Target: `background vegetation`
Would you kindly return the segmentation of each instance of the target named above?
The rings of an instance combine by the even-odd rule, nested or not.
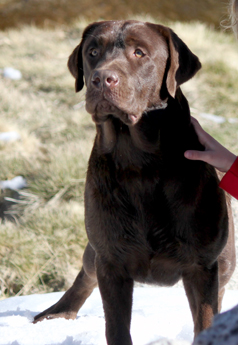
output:
[[[23,76],[21,80],[9,80],[0,75],[0,132],[11,131],[19,131],[22,140],[6,143],[0,143],[0,157],[1,163],[0,180],[10,179],[21,174],[27,179],[28,187],[20,193],[20,198],[7,213],[15,221],[3,220],[0,229],[0,286],[1,298],[16,295],[64,290],[70,286],[80,267],[81,258],[86,241],[84,226],[83,190],[87,163],[95,133],[94,126],[90,117],[84,110],[84,91],[79,94],[74,94],[74,81],[66,66],[68,56],[80,40],[81,34],[88,20],[78,19],[68,25],[40,28],[33,25],[6,29],[0,32],[0,69],[10,66],[20,70]],[[237,96],[238,84],[238,54],[237,45],[232,34],[224,33],[199,22],[184,23],[180,22],[164,22],[173,28],[176,32],[200,58],[204,68],[194,78],[182,87],[190,103],[193,115],[197,117],[206,129],[220,141],[234,151],[238,153],[238,119],[237,112],[238,100]],[[224,118],[223,124],[210,121],[204,113],[219,115]],[[16,5],[16,1],[1,1],[2,6]],[[139,18],[154,22],[158,20],[147,15]],[[0,207],[6,200],[3,191],[0,197]],[[22,6],[22,0],[17,5]]]
[[[23,24],[32,24],[52,26],[56,24],[67,24],[71,23],[72,19],[82,16],[88,20],[92,21],[100,18],[109,19],[120,19],[126,16],[141,15],[151,15],[158,20],[169,20],[190,21],[197,20],[202,21],[214,26],[215,28],[219,28],[221,20],[227,20],[227,13],[229,0],[220,1],[212,0],[150,0],[149,2],[137,0],[0,0],[0,29],[19,26]]]

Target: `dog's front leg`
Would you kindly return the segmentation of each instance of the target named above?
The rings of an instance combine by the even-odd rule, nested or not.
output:
[[[107,264],[97,257],[96,262],[98,283],[102,299],[106,322],[106,336],[108,345],[132,345],[132,342],[130,334],[130,328],[132,304],[133,284],[133,280],[127,277],[123,277],[113,265]]]
[[[212,321],[213,317],[218,311],[218,264],[216,261],[210,268],[199,266],[192,272],[186,272],[183,276],[183,281],[193,318],[194,324],[194,338],[203,330],[211,326]]]

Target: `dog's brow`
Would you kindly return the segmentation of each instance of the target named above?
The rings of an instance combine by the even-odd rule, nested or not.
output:
[[[97,41],[97,36],[96,36],[92,34],[87,34],[85,37],[84,41],[84,45],[86,49],[95,43],[96,45]]]
[[[138,37],[138,38],[133,35],[128,35],[128,36],[125,40],[126,44],[130,45],[134,44],[133,45],[143,46],[147,46],[147,45],[146,41],[145,41]]]
[[[104,45],[107,40],[108,42],[108,38],[107,35],[103,34],[92,35],[91,33],[91,35],[87,35],[88,39],[89,37],[89,42],[86,43],[87,46],[90,46],[95,44],[96,45]]]
[[[115,47],[120,48],[125,48],[125,43],[123,37],[122,39],[122,35],[119,35],[115,42]]]
[[[106,45],[111,42],[114,47],[123,49],[124,47],[125,49],[125,41],[123,33],[121,31],[115,38],[115,33],[113,36],[113,33],[115,32],[111,31],[111,35],[107,33],[106,34],[102,33],[99,33],[95,35],[91,34],[88,34],[86,37],[87,40],[88,37],[88,41],[86,40],[85,44],[85,48],[87,49],[91,46],[102,46]]]

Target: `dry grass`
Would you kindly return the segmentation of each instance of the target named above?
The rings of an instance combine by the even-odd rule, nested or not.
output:
[[[78,20],[71,26],[52,29],[40,29],[33,26],[24,27],[20,30],[11,29],[0,33],[0,69],[9,66],[19,69],[23,76],[22,80],[12,81],[0,77],[1,100],[0,107],[0,131],[15,130],[21,134],[22,139],[17,142],[0,145],[0,156],[1,162],[0,181],[19,175],[26,176],[28,183],[28,188],[21,197],[20,203],[12,210],[13,214],[20,213],[17,223],[6,222],[1,225],[0,232],[0,289],[2,297],[14,295],[63,290],[68,287],[81,264],[81,257],[86,241],[83,219],[83,192],[86,167],[95,132],[90,116],[78,105],[85,97],[74,93],[74,81],[67,70],[67,58],[80,39],[83,27],[87,24],[82,20]],[[178,22],[170,24],[179,35],[200,58],[203,64],[203,68],[194,79],[184,85],[183,89],[189,100],[192,107],[206,129],[235,152],[238,152],[238,123],[230,124],[229,118],[237,118],[238,62],[237,44],[231,35],[217,32],[200,23],[184,24]],[[224,116],[227,120],[222,124],[215,124],[204,119],[198,115],[205,112]],[[154,21],[149,16],[146,20]]]
[[[76,276],[77,266],[80,266],[80,258],[85,242],[86,235],[83,231],[83,207],[78,203],[72,201],[68,203],[53,204],[51,208],[49,204],[43,204],[35,210],[28,211],[17,227],[14,223],[7,222],[1,225],[1,264],[0,268],[1,284],[1,291],[3,296],[7,296],[49,291],[56,291],[67,288],[72,283],[72,279]],[[76,256],[78,258],[75,263]]]
[[[238,58],[237,43],[232,35],[227,34],[209,29],[204,25],[200,23],[194,23],[193,25],[176,23],[172,27],[188,45],[199,57],[202,63],[202,70],[198,72],[197,76],[183,86],[183,88],[189,100],[191,105],[196,111],[195,113],[207,130],[225,145],[235,152],[238,152],[238,122],[233,123],[229,122],[233,119],[238,120],[238,100],[237,96],[238,84]],[[199,113],[207,113],[222,116],[227,120],[221,124],[213,124],[199,116]]]
[[[0,157],[2,164],[0,174],[0,180],[9,179],[17,175],[22,175],[27,178],[30,195],[21,197],[26,201],[27,207],[24,214],[18,221],[18,226],[6,221],[1,227],[1,238],[0,251],[1,261],[0,270],[2,294],[7,296],[18,293],[18,294],[65,289],[71,283],[76,271],[80,266],[82,253],[82,249],[86,242],[83,219],[83,193],[86,165],[94,137],[94,127],[85,111],[75,111],[73,106],[79,102],[83,95],[79,97],[74,94],[74,82],[67,69],[67,59],[73,48],[78,42],[80,38],[81,28],[86,24],[82,23],[67,31],[62,29],[52,30],[40,30],[34,27],[28,27],[18,31],[12,30],[0,34],[1,53],[0,60],[0,67],[12,66],[22,71],[23,79],[19,81],[12,81],[0,78],[1,98],[1,108],[0,131],[15,130],[21,134],[21,141],[0,145]],[[21,204],[12,211],[23,211]]]

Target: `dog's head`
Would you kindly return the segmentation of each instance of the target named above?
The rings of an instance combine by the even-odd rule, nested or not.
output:
[[[170,29],[165,26],[135,21],[105,21],[91,24],[84,31],[81,43],[76,47],[69,58],[68,65],[69,69],[76,80],[75,85],[76,93],[84,87],[84,78],[87,89],[86,98],[86,109],[92,116],[94,121],[98,123],[107,120],[109,116],[115,116],[128,125],[133,125],[138,122],[143,113],[153,109],[165,108],[168,97],[175,97],[176,91],[179,86],[194,76],[201,66],[197,57],[192,53],[181,39]]]

